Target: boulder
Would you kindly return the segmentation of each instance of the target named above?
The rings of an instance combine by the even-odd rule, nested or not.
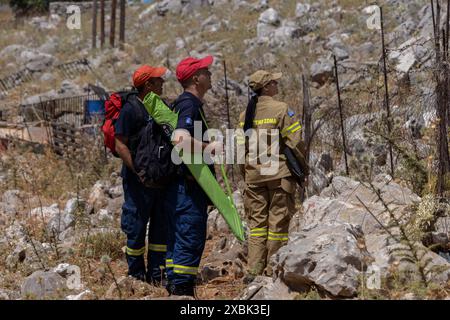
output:
[[[141,297],[147,297],[151,298],[160,297],[167,297],[168,295],[167,290],[162,287],[155,287],[145,282],[136,279],[130,276],[127,277],[123,276],[118,279],[117,282],[118,286],[113,282],[105,294],[104,299],[110,300],[113,299],[124,299],[131,298],[135,299]],[[120,288],[118,291],[118,287]]]
[[[287,245],[283,247],[272,257],[271,261],[275,275],[281,279],[290,289],[297,291],[302,291],[309,288],[313,285],[335,297],[353,297],[357,295],[358,291],[360,275],[362,271],[366,270],[368,263],[372,258],[365,248],[364,243],[364,236],[360,227],[349,224],[335,223],[324,223],[316,227],[309,229],[304,229],[298,233],[291,234]]]
[[[169,49],[169,45],[165,43],[162,43],[154,49],[153,50],[153,54],[157,57],[162,58],[167,56],[167,53]]]
[[[111,187],[108,191],[108,195],[113,199],[124,196],[123,195],[123,186],[122,185],[118,185]]]
[[[280,19],[279,14],[275,9],[271,8],[270,8],[266,10],[259,16],[258,22],[261,23],[268,25],[276,26],[280,25]]]
[[[43,53],[33,50],[26,50],[21,52],[17,59],[17,63],[23,65],[27,68],[32,71],[44,71],[51,67],[55,61],[55,58],[51,55]]]
[[[361,226],[365,234],[371,234],[377,231],[384,231],[383,227],[377,221],[381,221],[385,227],[389,221],[389,217],[384,208],[377,199],[376,194],[369,188],[359,182],[346,177],[337,176],[333,178],[331,184],[321,192],[320,196],[314,196],[306,200],[303,204],[304,215],[300,224],[305,227],[309,227],[318,225],[324,222],[331,222],[335,221],[343,223],[349,223]],[[409,212],[409,206],[419,202],[421,199],[410,190],[392,182],[390,177],[385,175],[379,175],[374,178],[373,183],[375,187],[380,189],[382,195],[386,202],[389,203],[392,210],[396,210],[396,214],[401,215]],[[360,202],[358,198],[368,207],[377,220],[369,213]]]
[[[205,264],[207,265],[203,265],[200,271],[200,278],[201,278],[203,282],[207,282],[223,275],[224,275],[220,267],[209,264]]]
[[[74,290],[82,290],[84,287],[82,283],[81,282],[81,271],[80,267],[66,263],[61,263],[63,264],[60,264],[56,267],[52,269],[52,272],[59,274],[59,275],[65,279],[66,279],[66,284],[69,289]]]
[[[88,289],[87,289],[78,294],[74,295],[69,295],[64,299],[69,300],[96,300],[97,298],[93,292]]]
[[[106,210],[115,216],[120,216],[120,215],[122,211],[122,205],[124,204],[124,200],[123,196],[120,197],[112,199],[109,200],[107,205]]]
[[[272,8],[269,8],[262,13],[259,17],[257,25],[257,34],[258,42],[264,43],[269,41],[272,35],[280,24],[280,18],[278,12]]]
[[[306,3],[297,3],[296,6],[295,16],[298,18],[302,18],[309,13],[311,9],[311,5],[310,5]]]
[[[268,0],[260,0],[259,2],[255,4],[255,9],[259,11],[261,10],[265,10],[269,8],[269,5]]]
[[[450,265],[446,259],[427,249],[420,243],[411,240],[420,259],[412,263],[404,259],[402,255],[411,255],[411,250],[399,243],[399,233],[397,228],[386,228],[392,225],[392,220],[374,192],[361,183],[345,177],[334,177],[330,186],[323,190],[319,196],[314,196],[306,200],[303,205],[304,215],[295,215],[291,222],[290,232],[301,231],[305,229],[313,229],[328,223],[351,224],[360,227],[364,233],[365,245],[369,253],[373,258],[371,266],[380,271],[381,276],[388,277],[392,274],[393,270],[398,270],[402,276],[410,280],[422,280],[421,276],[417,265],[423,264],[426,272],[426,281],[441,284],[445,283],[449,276]],[[398,219],[410,219],[415,212],[411,208],[422,200],[410,190],[391,181],[391,177],[384,175],[377,175],[371,183],[381,192],[383,198]],[[438,221],[438,231],[433,234],[440,241],[446,238],[439,227],[442,223]],[[358,199],[364,202],[364,206]],[[371,213],[364,207],[365,205]]]
[[[41,243],[35,240],[30,241],[17,243],[15,248],[6,258],[5,266],[8,270],[13,271],[20,269],[26,274],[30,274],[33,272],[43,268],[47,265],[48,255],[48,250],[51,250],[51,248],[46,247]]]
[[[38,51],[47,54],[54,54],[58,46],[58,39],[55,37],[50,37],[45,43],[38,48]]]
[[[8,190],[3,193],[1,202],[2,202],[13,207],[20,208],[18,207],[22,206],[22,201],[20,197],[20,191],[18,190]]]
[[[383,276],[387,277],[391,276],[393,271],[398,272],[397,277],[407,281],[423,281],[419,265],[422,269],[425,276],[425,281],[439,285],[445,285],[450,279],[450,263],[443,257],[438,254],[431,251],[422,244],[418,242],[413,243],[418,260],[412,257],[415,256],[408,245],[400,243],[386,234],[374,234],[366,236],[367,249],[375,259],[373,264],[377,266]]]
[[[240,300],[294,300],[298,293],[291,290],[279,279],[274,279],[269,277],[259,276],[245,288],[243,292],[238,298]]]
[[[54,234],[58,235],[69,228],[74,226],[76,221],[76,217],[72,214],[64,212],[63,213],[59,213],[48,222],[46,230],[49,235],[53,235]]]
[[[97,181],[91,190],[90,195],[87,201],[87,205],[86,210],[89,213],[93,212],[91,211],[97,212],[101,209],[107,206],[108,201],[105,192],[106,187],[102,182],[98,181]]]
[[[159,2],[156,7],[156,11],[159,16],[164,16],[167,14],[173,15],[177,15],[181,14],[182,6],[182,1],[164,0],[160,2]]]
[[[334,69],[333,65],[330,60],[322,58],[319,58],[316,62],[311,65],[311,69],[310,70],[312,81],[320,85],[321,86],[323,85],[331,79],[334,78]]]
[[[15,57],[19,56],[21,52],[26,51],[28,48],[22,45],[13,44],[15,45],[10,45],[6,47],[0,51],[0,56],[4,57],[9,56],[13,56]]]
[[[67,288],[64,278],[54,272],[36,271],[31,275],[24,280],[21,287],[21,293],[23,298],[42,300],[43,299],[60,298],[62,294]]]
[[[0,300],[20,300],[20,291],[10,290],[4,289],[0,289]]]
[[[61,211],[58,206],[59,205],[55,203],[50,206],[46,207],[41,207],[35,208],[30,211],[31,216],[39,217],[45,220],[51,219],[61,213]]]
[[[203,32],[209,32],[211,33],[219,31],[222,25],[221,21],[220,21],[216,15],[212,15],[206,19],[201,25],[201,28]]]
[[[395,68],[397,72],[402,73],[408,73],[415,64],[424,60],[429,54],[429,49],[422,44],[425,43],[425,39],[418,37],[414,37],[405,42],[399,46],[397,50],[390,51],[389,58],[391,60],[395,60],[396,64]]]
[[[61,86],[57,93],[60,95],[69,96],[74,96],[79,95],[83,93],[83,89],[80,88],[80,86],[70,80],[66,80],[68,79],[62,81]]]
[[[230,232],[229,228],[227,224],[222,216],[217,209],[213,209],[208,215],[207,226],[208,224],[208,237],[211,237],[216,234],[229,234]]]
[[[18,190],[8,190],[3,193],[0,203],[0,214],[4,213],[8,215],[13,215],[19,212],[23,205],[22,201],[20,198],[20,191]]]

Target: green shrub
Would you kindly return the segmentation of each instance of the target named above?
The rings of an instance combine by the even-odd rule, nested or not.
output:
[[[44,12],[48,11],[49,4],[50,0],[9,0],[9,4],[11,8],[17,16],[23,16],[36,13]]]

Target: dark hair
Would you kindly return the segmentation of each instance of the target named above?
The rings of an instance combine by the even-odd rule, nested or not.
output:
[[[255,91],[251,91],[250,98],[246,109],[244,127],[244,132],[253,127],[253,123],[255,116],[256,110],[256,106],[258,102],[258,98],[261,94],[262,90],[262,88]]]
[[[183,88],[183,89],[187,89],[193,82],[193,80],[191,76],[190,78],[185,80],[180,83]]]
[[[138,87],[134,87],[135,89],[136,90],[137,90],[139,94],[143,93],[145,86],[145,82],[144,84]]]

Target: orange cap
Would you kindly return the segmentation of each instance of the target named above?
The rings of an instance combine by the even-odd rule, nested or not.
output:
[[[143,65],[136,70],[133,75],[133,84],[135,88],[139,87],[145,83],[148,79],[161,77],[166,74],[167,70],[167,68],[163,67],[152,67],[148,65]]]

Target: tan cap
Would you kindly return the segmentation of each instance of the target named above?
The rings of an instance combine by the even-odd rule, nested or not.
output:
[[[249,77],[249,85],[251,89],[255,91],[261,89],[271,81],[274,80],[278,80],[282,77],[282,73],[272,73],[262,70],[258,70]]]

